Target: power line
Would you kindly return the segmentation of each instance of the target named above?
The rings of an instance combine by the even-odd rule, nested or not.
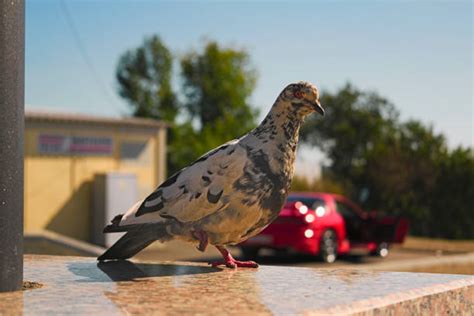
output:
[[[88,67],[90,71],[92,76],[100,88],[103,95],[105,95],[108,100],[113,107],[117,103],[115,103],[109,90],[107,86],[102,79],[98,73],[84,45],[77,28],[72,17],[68,8],[65,0],[60,0],[61,8],[67,23],[74,39],[76,43],[78,49],[84,61]]]

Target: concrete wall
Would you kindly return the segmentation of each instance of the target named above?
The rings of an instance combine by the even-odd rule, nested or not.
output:
[[[25,135],[25,212],[24,221],[26,233],[40,229],[46,229],[78,239],[89,241],[92,219],[92,194],[94,176],[99,173],[113,172],[123,172],[136,174],[138,182],[138,192],[141,197],[147,194],[163,181],[165,176],[166,132],[165,128],[138,127],[136,126],[104,125],[81,123],[47,122],[27,121]],[[112,139],[112,151],[107,154],[53,154],[41,152],[38,144],[40,135],[50,135],[92,137],[106,137]],[[138,155],[132,158],[126,158],[121,154],[124,144],[135,144],[141,148]]]

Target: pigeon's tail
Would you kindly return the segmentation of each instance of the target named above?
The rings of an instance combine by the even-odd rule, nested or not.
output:
[[[129,226],[123,225],[121,226],[119,225],[122,219],[123,215],[124,214],[119,214],[112,219],[111,224],[107,225],[103,230],[103,233],[122,232],[127,231],[129,230]]]
[[[173,237],[166,231],[166,225],[162,224],[151,224],[147,225],[141,225],[129,231],[116,242],[98,258],[99,261],[119,259],[127,259],[133,256],[148,246],[153,242],[157,240],[164,241],[169,240]]]

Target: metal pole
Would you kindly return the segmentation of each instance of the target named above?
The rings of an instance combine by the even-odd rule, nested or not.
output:
[[[0,292],[19,290],[22,286],[23,274],[23,148],[24,114],[24,0],[0,0]]]

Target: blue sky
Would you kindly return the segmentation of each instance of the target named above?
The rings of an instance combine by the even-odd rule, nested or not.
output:
[[[85,50],[95,70],[93,72],[81,54],[59,0],[31,0],[26,2],[26,109],[44,109],[114,116],[129,114],[127,104],[116,95],[117,87],[114,75],[117,61],[121,53],[142,43],[144,36],[159,34],[175,55],[180,56],[191,49],[200,49],[205,38],[217,40],[220,44],[247,49],[260,76],[252,101],[264,115],[282,88],[290,82],[304,80],[313,82],[323,89],[334,91],[348,81],[362,89],[375,90],[393,102],[400,111],[403,119],[414,118],[433,125],[436,131],[445,134],[451,147],[459,145],[473,146],[473,58],[472,18],[473,10],[471,1],[279,1],[242,1],[238,2],[222,1],[66,1],[67,6]],[[177,75],[175,88],[179,89],[179,80]]]

